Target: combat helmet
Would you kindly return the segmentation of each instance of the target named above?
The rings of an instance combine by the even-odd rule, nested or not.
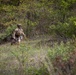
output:
[[[17,27],[20,28],[23,26],[21,24],[17,24]]]

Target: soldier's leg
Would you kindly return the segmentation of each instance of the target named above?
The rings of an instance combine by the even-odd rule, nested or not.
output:
[[[12,45],[16,44],[16,40],[15,39],[11,39],[11,45]]]
[[[18,39],[18,44],[20,44],[21,40],[20,36]]]
[[[20,36],[20,39],[23,40],[23,36]]]

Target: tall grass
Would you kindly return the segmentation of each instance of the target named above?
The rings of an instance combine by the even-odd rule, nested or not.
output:
[[[58,64],[59,62],[55,60],[59,58],[60,58],[61,61],[66,62],[70,59],[70,54],[72,54],[72,51],[73,53],[75,47],[71,45],[69,44],[71,43],[67,43],[66,45],[63,43],[62,43],[59,45],[55,44],[53,47],[49,47],[45,45],[45,47],[43,46],[36,47],[34,44],[34,46],[31,44],[23,43],[21,44],[20,45],[20,46],[15,45],[11,46],[10,44],[2,45],[0,47],[0,74],[3,75],[55,75],[59,74],[59,71],[63,73],[63,71],[58,67],[62,67],[60,66],[56,66],[59,65],[55,63],[57,62]],[[69,75],[68,72],[67,75]]]
[[[76,59],[76,55],[75,46],[71,45],[69,42],[65,44],[63,42],[59,45],[55,44],[54,47],[49,49],[48,52],[49,59],[51,60],[53,68],[53,73],[54,71],[55,75],[73,75],[71,74],[75,75],[73,71],[75,68],[76,70],[75,65]],[[50,75],[51,75],[51,74],[50,73]],[[53,74],[52,73],[52,75],[53,75]]]

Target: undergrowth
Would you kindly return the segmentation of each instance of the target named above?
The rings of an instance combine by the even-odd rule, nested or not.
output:
[[[75,68],[74,66],[75,60],[75,46],[72,46],[69,42],[65,44],[63,43],[59,44],[61,45],[56,44],[52,47],[45,46],[35,47],[31,44],[29,44],[27,43],[29,42],[20,44],[20,46],[15,45],[11,46],[10,44],[1,45],[0,48],[0,74],[3,75],[58,75],[56,74],[60,75],[59,74],[65,75],[69,75],[70,72],[70,75],[73,75],[71,74],[76,75],[74,74],[75,70],[74,72]]]

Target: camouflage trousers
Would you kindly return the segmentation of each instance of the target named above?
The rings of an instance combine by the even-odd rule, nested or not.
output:
[[[16,37],[14,40],[14,37],[11,41],[11,45],[16,44],[20,44],[20,43],[23,38],[23,36],[19,36],[21,37]]]

